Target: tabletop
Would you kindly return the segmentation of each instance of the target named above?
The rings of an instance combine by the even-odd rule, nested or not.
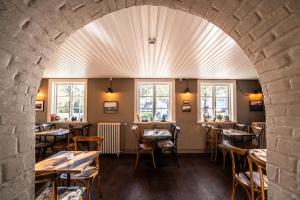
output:
[[[101,152],[99,151],[61,151],[35,164],[35,171],[38,172],[51,172],[60,174],[61,173],[80,173],[95,160],[98,158]],[[71,158],[68,161],[67,157]],[[72,156],[70,156],[70,152]]]
[[[266,157],[267,149],[249,149],[249,155],[253,156],[254,157],[263,163],[265,163],[266,165],[267,161]]]
[[[224,135],[229,136],[253,136],[253,134],[248,132],[238,130],[234,129],[224,129],[222,130]]]
[[[61,136],[65,135],[69,133],[69,129],[52,129],[50,130],[38,132],[35,133],[37,137],[38,136]]]
[[[164,129],[145,129],[144,132],[141,137],[144,139],[153,140],[157,140],[170,139],[172,138],[172,134],[168,131],[170,130]]]

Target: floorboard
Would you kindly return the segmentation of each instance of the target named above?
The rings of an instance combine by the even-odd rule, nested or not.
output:
[[[134,169],[135,156],[131,155],[121,155],[119,158],[112,156],[102,158],[103,190],[102,198],[99,197],[99,190],[93,187],[92,192],[92,199],[117,200],[202,200],[216,200],[229,199],[231,190],[232,179],[231,178],[231,169],[229,165],[224,171],[221,166],[221,161],[214,162],[210,160],[209,156],[202,155],[186,156],[181,156],[179,160],[180,165],[179,169],[171,159],[167,157],[161,162],[157,169],[153,168],[151,160],[147,155],[143,155],[140,163],[137,169]],[[247,199],[241,188],[239,188],[235,199]]]

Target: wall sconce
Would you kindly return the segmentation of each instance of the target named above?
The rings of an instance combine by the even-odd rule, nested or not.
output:
[[[185,94],[190,94],[190,89],[189,88],[188,81],[189,80],[185,79],[186,83],[186,89],[184,91]]]
[[[107,90],[107,93],[112,94],[113,93],[112,84],[112,78],[110,78],[109,81],[110,81],[110,85]]]
[[[263,100],[263,93],[259,90],[255,90],[254,92],[249,94],[248,96],[250,101],[258,101]]]

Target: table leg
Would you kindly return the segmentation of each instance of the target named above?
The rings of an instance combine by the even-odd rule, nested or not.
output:
[[[52,177],[52,200],[57,200],[58,199],[57,196],[57,187],[56,180],[57,176],[56,175]]]
[[[70,181],[71,178],[69,172],[67,175],[67,187],[70,187],[71,185],[71,179]]]

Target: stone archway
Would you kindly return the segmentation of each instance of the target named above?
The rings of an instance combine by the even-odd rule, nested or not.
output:
[[[267,173],[270,181],[269,199],[298,199],[300,194],[300,125],[300,44],[300,2],[296,0],[266,0],[262,1],[230,0],[223,1],[211,0],[149,0],[143,1],[131,0],[74,0],[70,1],[62,0],[43,1],[25,0],[21,2],[16,0],[0,1],[0,92],[1,96],[0,111],[0,131],[1,135],[0,148],[0,194],[2,199],[33,199],[34,137],[32,133],[34,120],[34,102],[38,87],[42,76],[44,63],[65,39],[72,33],[86,24],[108,13],[127,7],[145,4],[158,5],[182,10],[202,17],[215,24],[229,35],[234,38],[255,65],[265,97],[266,111],[267,115],[268,161]]]

